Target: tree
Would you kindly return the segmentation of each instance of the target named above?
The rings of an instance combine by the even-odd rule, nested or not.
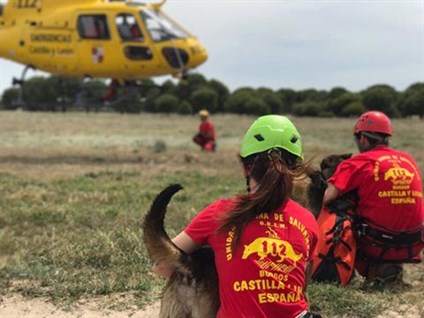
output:
[[[252,97],[254,98],[249,98],[245,103],[245,105],[246,113],[250,114],[259,115],[257,116],[264,115],[272,113],[270,108],[265,101],[258,97]]]
[[[336,98],[329,100],[326,107],[326,110],[332,113],[336,116],[341,116],[342,114],[343,109],[347,106],[352,103],[360,103],[361,101],[361,96],[357,94],[351,93],[346,93]]]
[[[177,91],[176,86],[171,80],[166,80],[161,86],[161,93],[164,94],[170,94],[177,95]]]
[[[296,102],[299,103],[306,101],[315,101],[319,102],[320,101],[324,101],[327,97],[328,93],[326,91],[322,90],[319,91],[315,89],[307,89],[297,92],[296,97]]]
[[[301,103],[296,103],[293,107],[293,114],[297,115],[298,116],[307,116],[316,117],[321,111],[321,107],[319,103],[315,101],[314,101],[309,100]]]
[[[177,111],[180,114],[188,115],[193,113],[193,109],[191,105],[188,101],[182,101],[179,105]]]
[[[423,83],[419,82],[412,84],[407,88],[405,92],[413,91],[418,90],[423,90],[424,88],[424,81]]]
[[[248,110],[246,106],[247,101],[250,99],[254,98],[253,91],[248,90],[244,89],[245,90],[239,90],[235,91],[232,95],[230,95],[226,102],[224,106],[225,111],[227,112],[241,114],[248,114]]]
[[[193,112],[197,112],[202,109],[206,109],[213,113],[214,112],[215,112],[217,108],[218,98],[218,93],[214,90],[208,87],[205,86],[198,89],[192,93],[190,100],[193,107]]]
[[[360,94],[362,95],[362,102],[367,110],[375,110],[383,112],[389,116],[394,117],[398,116],[395,107],[396,100],[398,96],[397,92],[391,87],[387,85],[375,85],[368,88]]]
[[[277,91],[278,96],[279,96],[282,101],[283,105],[281,112],[290,113],[292,112],[292,108],[294,104],[296,101],[296,93],[294,90],[290,89],[282,88]]]
[[[33,110],[37,110],[41,108],[41,104],[48,104],[52,105],[56,103],[57,97],[55,90],[55,85],[51,85],[51,81],[48,80],[48,78],[41,76],[35,76],[25,81],[23,93],[24,101],[26,102],[28,109]]]
[[[155,100],[155,109],[157,112],[166,113],[176,112],[178,110],[179,102],[178,98],[173,95],[169,94],[165,94],[160,96]]]
[[[216,110],[218,112],[220,112],[224,110],[224,106],[225,102],[229,96],[230,94],[229,89],[224,84],[217,80],[212,79],[208,82],[207,86],[214,90],[218,95],[218,100]]]
[[[13,88],[9,88],[4,91],[2,97],[2,106],[6,109],[16,109],[17,106],[15,104],[16,101],[19,93],[19,89],[15,88],[11,87]]]
[[[192,92],[201,87],[207,85],[207,81],[205,77],[201,74],[193,74],[189,75],[186,81],[187,81],[189,87],[191,92]]]
[[[160,95],[160,89],[156,87],[154,88],[153,88],[148,91],[146,96],[142,104],[142,109],[147,112],[154,112],[158,111],[156,109],[155,101]]]
[[[404,116],[418,115],[422,118],[424,115],[424,83],[416,83],[409,86],[406,90],[401,96],[397,105],[399,110],[401,111]]]
[[[139,81],[138,82],[138,89],[141,97],[145,98],[150,90],[158,87],[152,79],[143,79]]]
[[[417,90],[408,94],[406,94],[406,96],[402,102],[402,106],[401,106],[403,114],[406,116],[417,115],[421,117],[421,118],[424,117],[424,89],[422,90]]]
[[[90,111],[92,107],[97,111],[107,90],[107,86],[104,81],[96,79],[97,80],[92,80],[82,83],[79,94],[81,94],[84,104],[86,111]]]
[[[283,111],[283,103],[278,94],[274,93],[271,89],[262,88],[258,88],[260,89],[257,89],[257,94],[267,105],[271,113],[278,114],[282,113]]]
[[[328,94],[328,98],[330,99],[334,99],[339,97],[347,93],[349,93],[349,91],[342,87],[334,87],[333,90],[332,88]]]
[[[244,87],[236,90],[227,100],[225,107],[225,111],[233,113],[244,114],[253,114],[258,115],[260,114],[279,113],[282,107],[282,103],[278,95],[271,90],[266,88],[260,88],[256,90],[248,87]]]
[[[77,95],[81,88],[81,79],[73,77],[69,77],[57,76],[53,75],[46,79],[46,85],[48,85],[52,91],[52,95],[54,95],[55,100],[50,102],[55,109],[55,106],[59,106],[62,111],[66,111],[68,107],[76,102],[78,97]]]
[[[360,115],[366,111],[366,109],[363,104],[359,101],[353,101],[345,106],[342,110],[340,115],[344,117],[349,117],[354,116],[356,117]]]
[[[180,100],[187,100],[189,99],[192,92],[189,84],[187,80],[182,80],[178,82],[177,89],[176,88],[177,95]]]

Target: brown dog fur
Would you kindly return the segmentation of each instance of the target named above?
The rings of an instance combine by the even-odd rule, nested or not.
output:
[[[165,286],[161,303],[160,318],[210,318],[215,317],[220,304],[218,288],[218,281],[212,249],[205,247],[190,255],[186,254],[174,245],[164,229],[164,220],[167,205],[174,194],[183,188],[177,184],[165,188],[155,199],[145,217],[143,225],[144,241],[147,251],[152,261],[170,264],[175,270]],[[319,172],[314,172],[308,177],[295,181],[292,198],[310,210],[316,217],[319,213],[326,184]]]
[[[352,155],[352,153],[348,153],[346,154],[340,154],[330,155],[324,158],[321,162],[320,166],[322,175],[326,179],[333,175],[336,170],[337,166],[343,161],[350,158]]]
[[[160,318],[211,318],[215,317],[219,306],[218,281],[214,261],[214,256],[211,248],[203,248],[190,255],[186,254],[174,245],[164,229],[164,219],[167,206],[172,196],[177,192],[183,188],[179,185],[175,184],[164,189],[155,199],[144,220],[143,229],[145,246],[150,257],[154,262],[163,262],[172,266],[175,270],[165,286],[161,303]]]

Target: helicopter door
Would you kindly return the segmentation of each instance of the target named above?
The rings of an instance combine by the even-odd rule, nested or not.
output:
[[[126,59],[125,65],[129,76],[135,78],[140,77],[140,74],[146,72],[150,73],[149,68],[153,67],[154,57],[153,48],[147,40],[144,31],[137,21],[136,17],[130,13],[120,13],[115,16],[115,21],[116,29],[122,45],[122,51]],[[132,66],[136,65],[136,67]]]
[[[119,73],[124,71],[124,67],[120,66],[125,62],[119,49],[119,45],[112,40],[110,25],[106,14],[87,12],[78,12],[76,17],[78,37],[78,50],[81,72],[84,72],[84,76],[91,77],[120,77]]]

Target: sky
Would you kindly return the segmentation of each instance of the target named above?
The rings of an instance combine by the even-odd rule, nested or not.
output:
[[[224,0],[168,0],[162,8],[165,12],[196,36],[209,52],[209,60],[195,70],[209,79],[216,79],[222,82],[232,90],[242,87],[268,87],[272,89],[289,88],[296,90],[312,88],[329,90],[335,87],[343,87],[353,92],[357,92],[376,84],[387,84],[401,92],[415,82],[424,82],[424,0]],[[11,86],[12,76],[19,77],[24,67],[1,58],[0,63],[0,93],[6,88]],[[29,71],[26,76],[30,77],[40,73]],[[171,77],[161,77],[156,80],[160,82]],[[4,4],[7,0],[0,0]]]

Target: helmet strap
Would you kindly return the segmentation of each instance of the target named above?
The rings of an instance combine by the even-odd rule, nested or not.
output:
[[[364,132],[364,131],[355,135],[355,140],[358,148],[361,153],[368,151],[380,145],[388,145],[388,136],[382,136],[378,134],[376,134],[372,132]],[[367,145],[364,144],[360,142],[362,136],[364,136],[367,140]]]
[[[361,134],[369,138],[376,140],[376,141],[382,143],[380,142],[384,142],[387,138],[383,137],[382,136],[371,132],[364,131],[362,132],[361,133]]]

